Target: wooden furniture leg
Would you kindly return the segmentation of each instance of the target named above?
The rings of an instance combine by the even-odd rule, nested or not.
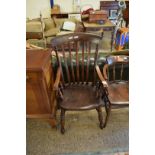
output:
[[[111,110],[111,104],[108,100],[107,102],[107,99],[103,100],[105,101],[105,105],[106,115],[104,127],[105,128],[109,118]]]
[[[53,100],[51,96],[52,103],[53,101],[52,110],[52,114],[49,121],[52,127],[52,128],[56,128],[57,126],[56,116],[57,110],[57,102],[55,98],[56,98],[55,95],[53,96],[54,98]]]
[[[65,109],[61,108],[61,133],[64,134],[65,132],[65,127],[64,129],[65,123]]]
[[[102,110],[101,106],[97,108],[96,109],[98,113],[98,117],[100,124],[100,128],[103,129],[104,128],[103,117]]]

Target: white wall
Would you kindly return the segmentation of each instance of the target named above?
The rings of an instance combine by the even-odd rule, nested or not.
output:
[[[50,1],[51,0],[26,0],[26,17],[31,19],[36,18],[38,18],[40,15],[40,10],[44,18],[50,17],[51,10]],[[73,10],[73,0],[54,0],[54,4],[59,4],[61,9],[61,12],[72,12]],[[82,6],[86,4],[90,4],[92,5],[94,9],[99,9],[100,5],[100,1],[102,0],[81,0],[81,6]],[[113,1],[111,0],[106,0],[109,1]]]
[[[49,17],[50,17],[51,8],[50,5],[50,0],[26,0],[26,17],[31,19],[36,18],[38,18],[40,15],[40,10],[44,18]],[[73,12],[73,0],[54,0],[54,4],[59,4],[61,9],[61,12]],[[81,0],[81,6],[86,4],[90,4],[92,5],[94,9],[99,9],[100,1],[101,0]]]
[[[73,10],[73,0],[54,0],[54,4],[59,4],[62,12],[72,12]],[[81,6],[85,5],[86,4],[91,4],[92,5],[94,9],[99,9],[100,4],[100,0],[81,0]]]
[[[44,17],[50,17],[51,10],[50,1],[51,0],[26,0],[26,17],[31,19],[40,17],[40,10],[41,12],[43,16]]]
[[[73,0],[54,0],[54,4],[59,4],[62,12],[72,12],[73,10]],[[86,5],[84,4],[89,4],[93,6],[94,9],[99,9],[100,7],[100,2],[101,0],[80,0],[81,2],[81,6]],[[113,0],[106,0],[107,1],[115,1]],[[128,1],[130,0],[125,0]],[[102,0],[103,2],[104,0]]]

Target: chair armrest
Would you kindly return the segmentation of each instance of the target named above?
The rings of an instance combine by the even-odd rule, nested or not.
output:
[[[105,64],[103,68],[103,75],[106,81],[108,78],[107,73],[108,65],[109,64]]]
[[[54,88],[53,86],[54,89],[52,90],[58,90],[61,77],[61,68],[59,67],[56,74],[56,79],[54,83]]]
[[[100,70],[98,65],[96,65],[96,68],[97,74],[100,80],[103,85],[103,87],[106,87],[107,89],[108,85],[108,84],[104,78]]]

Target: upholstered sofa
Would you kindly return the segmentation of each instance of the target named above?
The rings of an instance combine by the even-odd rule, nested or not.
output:
[[[81,22],[75,19],[59,18],[42,18],[44,19],[39,18],[38,19],[28,20],[27,19],[26,26],[26,39],[28,43],[41,47],[46,48],[50,46],[50,40],[54,37],[58,35],[65,34],[63,33],[76,32],[80,32],[84,31],[84,30],[83,26]],[[63,25],[65,21],[69,21],[75,23],[75,30],[73,31],[67,31],[63,29]]]

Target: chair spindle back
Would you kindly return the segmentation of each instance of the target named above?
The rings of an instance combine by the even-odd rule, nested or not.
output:
[[[129,56],[121,55],[117,56],[108,56],[107,59],[107,63],[104,67],[103,71],[105,79],[107,79],[107,80],[112,82],[119,81],[129,81]]]
[[[52,49],[54,49],[56,53],[58,64],[61,68],[62,76],[62,81],[65,85],[65,83],[70,84],[80,83],[84,84],[84,83],[88,84],[88,82],[92,82],[95,83],[96,81],[96,72],[95,67],[97,63],[98,55],[98,45],[101,39],[101,37],[97,35],[86,33],[71,33],[66,35],[58,36],[52,39],[51,42]],[[93,75],[90,75],[90,65],[92,65],[93,63]],[[90,81],[90,80],[89,76],[93,76],[93,81]]]

